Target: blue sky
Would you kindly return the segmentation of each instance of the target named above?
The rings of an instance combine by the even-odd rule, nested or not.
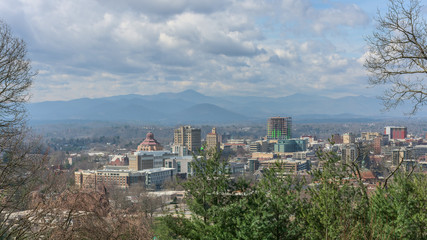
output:
[[[377,9],[384,10],[388,1],[358,0],[335,1],[323,0],[316,1],[302,0],[155,0],[1,0],[0,5],[0,16],[12,29],[14,34],[26,40],[29,56],[33,62],[33,67],[39,71],[32,88],[32,101],[65,100],[87,97],[93,98],[126,94],[154,94],[162,92],[176,92],[193,89],[207,95],[238,95],[279,97],[300,93],[336,97],[355,95],[375,96],[382,94],[379,88],[368,88],[367,74],[363,67],[364,58],[367,48],[364,40],[374,29]]]

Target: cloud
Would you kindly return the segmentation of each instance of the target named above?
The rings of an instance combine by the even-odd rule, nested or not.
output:
[[[159,20],[181,14],[188,12],[200,13],[205,14],[210,14],[219,11],[227,9],[225,8],[232,2],[229,0],[219,0],[215,1],[205,0],[177,0],[173,1],[165,0],[158,0],[154,1],[150,0],[125,0],[121,1],[111,0],[97,0],[98,4],[102,5],[106,5],[107,7],[115,9],[119,11],[132,11],[149,16],[154,19]]]
[[[321,5],[307,0],[186,0],[166,1],[130,0],[124,1],[102,0],[5,0],[0,3],[0,13],[18,35],[23,37],[28,44],[29,56],[33,59],[34,67],[41,71],[33,86],[33,101],[61,99],[72,99],[80,97],[98,97],[132,93],[141,94],[184,90],[190,88],[209,94],[265,95],[282,96],[300,92],[332,91],[336,87],[348,90],[350,94],[363,92],[364,86],[354,84],[365,74],[359,59],[364,53],[353,52],[344,45],[337,44],[338,39],[350,36],[353,31],[362,31],[370,21],[367,15],[356,3],[338,4],[323,1]],[[364,43],[356,43],[360,50]]]
[[[340,4],[335,8],[326,9],[319,11],[314,14],[314,22],[312,25],[313,30],[317,33],[321,33],[326,30],[335,29],[339,26],[346,26],[350,27],[359,26],[365,26],[369,23],[369,18],[356,4],[344,5]]]
[[[281,20],[283,25],[296,34],[307,34],[321,35],[340,30],[341,27],[349,27],[366,26],[369,22],[369,17],[356,3],[350,4],[327,3],[330,1],[323,1],[322,5],[317,7],[308,0],[283,0],[281,3],[281,8],[276,9],[275,13]]]

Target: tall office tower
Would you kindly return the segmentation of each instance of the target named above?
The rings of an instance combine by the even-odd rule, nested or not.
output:
[[[213,128],[211,133],[208,133],[206,137],[207,149],[215,148],[217,152],[219,149],[219,136],[216,132],[216,128]]]
[[[342,135],[343,139],[343,143],[346,144],[354,143],[355,141],[355,135],[354,137],[353,133],[346,133]]]
[[[407,128],[405,127],[401,127],[387,126],[386,128],[385,126],[385,130],[384,134],[388,135],[389,139],[389,140],[396,139],[405,139],[407,136]]]
[[[197,153],[200,150],[201,146],[201,129],[193,128],[190,126],[182,126],[177,129],[174,130],[174,145],[185,146],[189,151]]]
[[[268,119],[267,126],[267,139],[291,139],[292,137],[291,129],[292,127],[292,118],[290,117],[273,117]]]

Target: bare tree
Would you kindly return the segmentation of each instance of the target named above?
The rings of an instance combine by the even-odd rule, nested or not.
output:
[[[23,105],[29,98],[28,90],[32,83],[32,78],[36,75],[31,69],[31,61],[26,56],[27,52],[25,43],[23,40],[13,36],[9,27],[5,23],[0,20],[0,131],[1,137],[12,134],[17,134],[20,126],[23,122],[25,115],[25,109]]]
[[[412,106],[411,114],[413,114],[422,106],[426,104],[427,90],[424,82],[427,72],[427,25],[425,19],[422,18],[422,7],[419,0],[389,0],[388,11],[384,14],[379,12],[377,19],[378,25],[373,35],[367,38],[369,49],[369,53],[364,67],[371,73],[370,80],[370,85],[385,85],[386,89],[382,100],[387,110],[391,108],[395,107],[404,102],[410,102]]]
[[[35,239],[35,236],[41,239],[153,239],[153,234],[150,227],[149,219],[141,212],[131,212],[126,209],[118,209],[110,205],[107,192],[88,191],[77,189],[69,189],[60,194],[52,195],[39,194],[37,202],[34,205],[38,211],[31,211],[22,219],[26,220],[27,224],[33,232],[30,234],[26,233],[25,237]]]
[[[0,20],[0,194],[0,238],[19,238],[23,236],[27,236],[30,229],[28,224],[23,224],[24,219],[17,213],[27,209],[30,191],[39,185],[45,168],[46,158],[43,154],[33,154],[41,152],[37,142],[32,142],[25,130],[25,110],[24,103],[28,100],[29,96],[28,91],[35,73],[31,71],[31,63],[26,56],[27,52],[25,42],[18,38],[13,36],[10,29],[5,23]],[[24,212],[25,216],[29,212]]]

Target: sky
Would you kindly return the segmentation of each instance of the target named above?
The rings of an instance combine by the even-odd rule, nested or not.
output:
[[[384,11],[388,2],[376,0],[214,0],[57,0],[1,0],[0,5],[0,18],[11,27],[13,34],[26,42],[33,69],[38,71],[31,90],[31,102],[93,98],[130,94],[150,95],[165,92],[177,92],[192,89],[209,96],[260,96],[281,97],[299,93],[326,96],[335,98],[354,95],[376,96],[381,94],[378,88],[369,87],[367,73],[363,66],[367,47],[364,39],[374,31],[377,9]]]

